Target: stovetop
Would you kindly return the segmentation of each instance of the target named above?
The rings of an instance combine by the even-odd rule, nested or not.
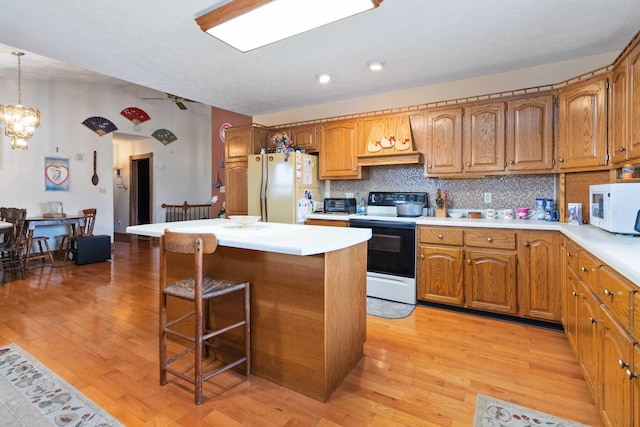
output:
[[[397,203],[414,202],[425,204],[425,207],[428,207],[427,193],[417,192],[370,192],[367,201],[367,210],[365,214],[354,216],[351,217],[354,219],[404,222],[415,222],[417,217],[400,217],[397,215],[396,206]]]

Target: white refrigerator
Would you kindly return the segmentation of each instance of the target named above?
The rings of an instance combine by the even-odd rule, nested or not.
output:
[[[261,216],[263,222],[294,223],[303,222],[308,210],[305,206],[300,206],[301,200],[306,199],[309,203],[313,200],[322,201],[322,193],[318,178],[318,169],[317,156],[296,152],[290,152],[287,161],[285,153],[273,153],[248,155],[248,214]]]

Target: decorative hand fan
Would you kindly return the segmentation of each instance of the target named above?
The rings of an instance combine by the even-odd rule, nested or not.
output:
[[[150,116],[143,110],[139,108],[135,107],[129,107],[124,109],[119,113],[128,119],[134,124],[133,129],[136,131],[140,131],[140,127],[139,124],[144,122],[150,119]]]
[[[159,141],[164,145],[166,145],[177,140],[177,137],[170,131],[166,129],[158,129],[152,133],[152,136]]]
[[[101,136],[119,129],[112,122],[105,118],[96,116],[85,119],[82,123],[84,125],[96,133]]]

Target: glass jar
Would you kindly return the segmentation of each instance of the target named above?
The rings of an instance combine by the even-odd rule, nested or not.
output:
[[[630,164],[625,164],[622,168],[622,175],[623,179],[631,179],[634,177],[635,167]]]

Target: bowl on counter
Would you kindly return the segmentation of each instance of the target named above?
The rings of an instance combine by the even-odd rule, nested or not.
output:
[[[396,205],[396,212],[399,217],[417,217],[422,216],[425,205],[423,204],[411,202],[398,202]]]
[[[246,228],[256,224],[262,218],[259,216],[237,215],[232,215],[228,217],[231,222],[239,227]]]
[[[464,217],[464,213],[460,212],[449,212],[449,217],[454,218],[462,218]]]

